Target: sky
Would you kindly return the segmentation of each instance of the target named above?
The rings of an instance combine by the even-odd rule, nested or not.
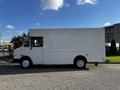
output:
[[[4,39],[5,40],[11,40],[12,37],[16,35],[23,34],[21,33],[26,32],[31,28],[94,28],[108,26],[116,23],[120,23],[120,0],[0,0],[0,38]]]

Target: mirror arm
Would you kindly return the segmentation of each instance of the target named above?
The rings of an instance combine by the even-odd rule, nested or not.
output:
[[[32,50],[32,46],[30,46],[30,50]]]

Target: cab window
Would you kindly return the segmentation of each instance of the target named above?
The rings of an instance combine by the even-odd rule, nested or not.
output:
[[[24,47],[29,47],[29,40],[25,40],[24,43]]]

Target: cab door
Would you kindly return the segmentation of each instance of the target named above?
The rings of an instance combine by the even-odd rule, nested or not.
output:
[[[40,37],[31,37],[31,46],[30,51],[33,63],[34,64],[43,64],[43,50],[44,52],[43,47],[43,37],[42,36]]]

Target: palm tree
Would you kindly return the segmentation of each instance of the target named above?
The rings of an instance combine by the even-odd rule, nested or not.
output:
[[[21,47],[23,43],[27,38],[27,36],[24,32],[22,35],[15,36],[11,39],[11,43],[13,43],[13,49],[15,49]]]
[[[112,55],[117,55],[117,52],[116,43],[114,39],[111,41],[111,48],[110,46],[111,54]]]

